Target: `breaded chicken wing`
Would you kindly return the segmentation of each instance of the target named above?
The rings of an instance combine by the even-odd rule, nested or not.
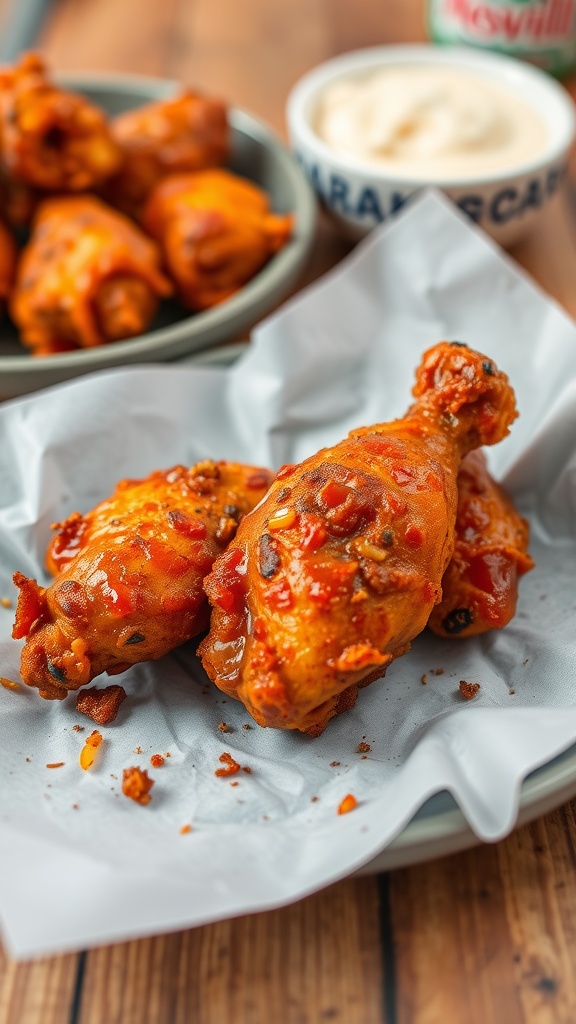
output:
[[[31,238],[22,252],[10,311],[21,333],[21,339],[37,356],[77,348],[90,347],[138,335],[146,330],[155,313],[159,297],[171,294],[172,285],[160,270],[160,256],[155,243],[127,218],[90,195],[53,198],[43,201],[35,216]]]
[[[82,96],[57,87],[50,80],[43,61],[36,54],[24,54],[16,65],[0,69],[0,162],[9,176],[21,182],[44,190],[65,192],[89,190],[102,182],[118,168],[121,158],[120,150],[112,135],[104,113]]]
[[[176,285],[179,297],[186,307],[193,310],[207,309],[229,298],[258,273],[273,254],[280,250],[289,238],[292,227],[292,217],[271,212],[267,195],[256,185],[222,168],[164,178],[153,191],[143,213],[143,226],[159,242],[167,269]]]
[[[442,601],[433,609],[428,625],[437,635],[445,637],[467,637],[506,626],[516,612],[519,577],[534,567],[534,562],[528,553],[529,529],[527,521],[520,515],[509,497],[490,475],[482,451],[472,451],[462,462],[458,476],[458,501],[454,553],[442,580]]]
[[[457,343],[442,342],[424,354],[413,392],[416,400],[403,419],[353,431],[345,441],[279,473],[265,500],[240,526],[235,539],[204,582],[213,609],[210,632],[198,649],[207,673],[220,689],[242,701],[259,724],[319,735],[331,717],[355,704],[358,688],[382,675],[390,661],[407,651],[413,638],[424,629],[432,610],[441,597],[441,580],[453,553],[457,495],[456,479],[461,459],[470,449],[502,439],[516,415],[513,393],[507,379],[489,359]]]
[[[48,589],[18,572],[14,578],[20,590],[13,636],[26,639],[21,662],[22,679],[48,699],[61,699],[102,673],[117,674],[135,663],[158,658],[204,629],[208,620],[208,607],[202,584],[213,562],[234,536],[239,520],[260,501],[273,477],[268,471],[234,463],[204,461],[189,469],[180,465],[153,473],[143,481],[126,480],[118,485],[113,495],[85,516],[74,514],[58,526],[47,556],[50,569],[59,573]]]
[[[120,115],[112,121],[111,128],[122,155],[121,169],[104,185],[104,194],[110,203],[132,216],[138,217],[146,199],[158,181],[169,174],[199,170],[224,164],[229,154],[229,131],[226,105],[218,99],[187,90],[172,99],[149,103]]]

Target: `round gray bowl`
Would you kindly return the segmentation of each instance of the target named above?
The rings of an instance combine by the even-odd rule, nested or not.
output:
[[[163,302],[158,315],[147,334],[95,348],[77,350],[45,357],[34,357],[19,343],[17,332],[6,318],[0,326],[0,398],[22,395],[91,371],[133,363],[172,361],[237,337],[275,307],[288,293],[297,280],[309,255],[315,231],[316,203],[313,192],[300,168],[282,143],[265,124],[243,111],[233,108],[230,112],[231,136],[230,168],[262,186],[270,196],[273,209],[278,212],[293,212],[295,224],[291,239],[254,279],[229,300],[205,312],[192,315],[175,301]],[[59,81],[66,87],[82,93],[112,116],[152,100],[167,98],[177,93],[182,86],[173,81],[143,77],[98,75],[94,76],[61,76]]]

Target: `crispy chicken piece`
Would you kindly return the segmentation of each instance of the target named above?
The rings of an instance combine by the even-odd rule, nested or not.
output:
[[[0,303],[3,304],[8,298],[13,287],[16,270],[17,256],[18,256],[16,244],[11,232],[1,220],[0,223]]]
[[[433,609],[428,625],[437,635],[445,637],[467,637],[506,626],[515,613],[519,577],[534,567],[534,562],[527,552],[529,539],[529,524],[517,511],[508,495],[490,476],[482,451],[473,451],[463,460],[458,476],[458,503],[454,554],[442,580],[442,601]]]
[[[119,170],[104,186],[104,194],[110,203],[132,216],[138,217],[145,201],[157,182],[168,174],[199,170],[223,164],[229,155],[229,131],[226,105],[218,99],[186,90],[172,99],[150,103],[120,115],[111,122],[112,133],[122,152],[122,164]]]
[[[43,61],[36,54],[24,54],[16,65],[0,69],[0,162],[9,176],[31,186],[50,191],[74,192],[92,189],[112,174],[120,166],[121,154],[103,112],[83,97],[55,86],[50,80]]]
[[[258,186],[223,169],[216,169],[164,178],[152,192],[143,214],[143,225],[160,244],[168,271],[175,282],[180,299],[187,308],[194,310],[207,309],[229,298],[257,274],[273,254],[280,250],[289,238],[292,227],[292,215],[279,215],[270,211],[268,197]]]
[[[116,675],[135,663],[158,658],[206,628],[209,610],[202,583],[214,560],[233,537],[239,520],[261,500],[273,476],[267,471],[234,463],[203,461],[189,469],[180,465],[166,471],[156,471],[144,480],[120,482],[112,497],[84,516],[74,515],[60,525],[49,549],[48,563],[59,574],[47,590],[18,572],[13,578],[20,590],[13,636],[26,639],[21,662],[21,678],[48,699],[61,699],[103,672]]]
[[[172,286],[160,270],[160,255],[155,243],[127,218],[94,197],[85,195],[54,198],[43,201],[36,214],[31,239],[22,254],[11,304],[11,313],[21,333],[22,341],[38,356],[76,348],[91,347],[140,334],[146,330],[155,313],[159,297],[171,294]]]
[[[199,649],[207,673],[220,689],[242,701],[259,724],[319,735],[330,718],[355,704],[358,688],[381,676],[391,661],[407,651],[413,638],[424,629],[434,605],[441,599],[441,580],[453,551],[457,496],[456,481],[460,459],[472,448],[500,441],[516,416],[513,393],[507,379],[490,360],[457,343],[442,342],[424,354],[413,391],[416,400],[403,419],[353,431],[345,441],[279,473],[265,500],[240,526],[234,542],[216,562],[204,585],[213,608],[210,631]]]

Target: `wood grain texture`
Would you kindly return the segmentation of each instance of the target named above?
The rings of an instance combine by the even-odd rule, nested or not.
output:
[[[397,1024],[432,1024],[464,1021],[468,1024],[572,1024],[576,1018],[576,990],[572,981],[576,972],[576,922],[575,913],[576,822],[573,803],[519,830],[496,846],[483,846],[434,863],[399,871],[391,875],[391,917],[395,944]]]
[[[70,1012],[74,997],[77,969],[78,956],[74,955],[48,958],[23,964],[17,964],[9,960],[0,946],[0,1024],[68,1024]]]
[[[101,1024],[110,1021],[134,1024],[220,1024],[224,1022],[266,1024],[275,1020],[284,1024],[315,1024],[318,1020],[344,1024],[381,1024],[382,982],[378,934],[378,897],[375,879],[352,879],[282,910],[241,918],[178,934],[133,942],[91,952],[88,958],[77,1024]]]

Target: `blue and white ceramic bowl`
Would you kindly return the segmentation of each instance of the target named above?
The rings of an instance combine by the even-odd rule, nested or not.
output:
[[[349,237],[358,240],[378,224],[391,218],[414,193],[427,186],[439,187],[466,213],[502,245],[509,246],[529,229],[559,191],[566,173],[569,153],[575,132],[575,115],[572,101],[562,86],[543,71],[515,59],[471,48],[449,48],[432,45],[407,45],[375,47],[342,55],[315,68],[297,82],[288,98],[286,116],[291,146],[327,209]],[[424,160],[411,174],[400,177],[394,172],[356,157],[337,153],[319,137],[314,126],[320,100],[327,87],[343,80],[358,79],[394,65],[460,69],[485,77],[492,87],[500,85],[532,108],[544,123],[546,139],[536,156],[500,170],[461,177],[430,178]]]

